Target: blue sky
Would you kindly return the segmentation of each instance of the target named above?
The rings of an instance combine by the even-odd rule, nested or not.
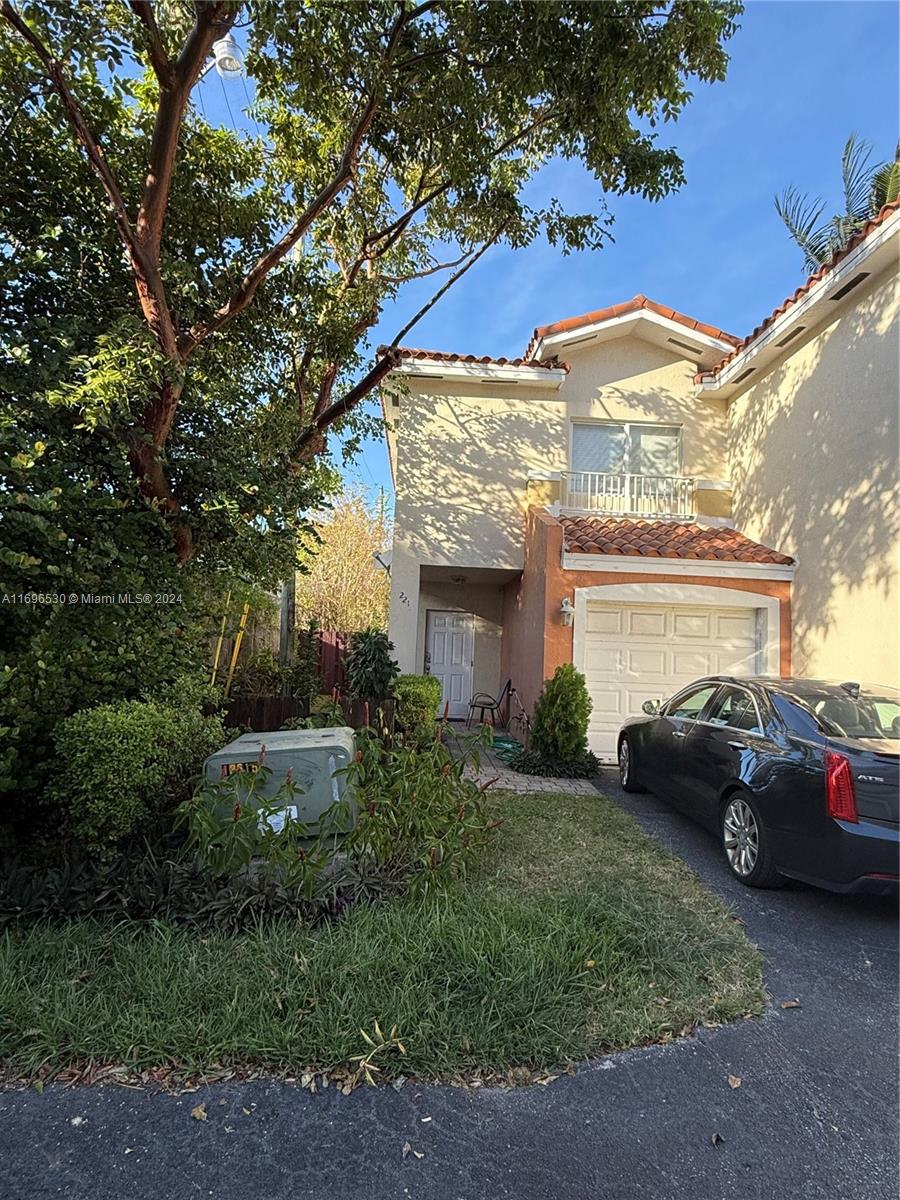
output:
[[[730,48],[731,64],[725,83],[695,87],[695,97],[677,124],[664,128],[660,136],[680,150],[688,180],[680,191],[655,204],[633,197],[608,197],[615,241],[600,251],[565,256],[542,242],[517,253],[502,247],[489,252],[408,336],[410,345],[467,353],[514,356],[522,353],[534,326],[625,300],[640,293],[742,337],[805,278],[802,258],[773,210],[772,196],[791,183],[840,206],[840,154],[848,133],[854,131],[874,144],[874,160],[890,157],[898,137],[898,5],[891,0],[749,0]],[[557,195],[569,209],[580,211],[597,203],[598,186],[577,163],[550,163],[536,183],[536,195]],[[384,443],[380,440],[366,443],[361,460],[347,470],[348,480],[370,488],[391,487]],[[386,312],[371,342],[390,340],[428,295],[424,286],[411,288]],[[202,87],[220,92],[217,81],[212,79]]]

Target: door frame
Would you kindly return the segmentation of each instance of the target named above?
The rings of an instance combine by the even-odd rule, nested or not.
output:
[[[471,656],[469,664],[469,686],[470,694],[463,702],[466,711],[461,714],[450,714],[450,719],[460,719],[465,716],[468,709],[469,700],[474,692],[476,624],[476,614],[470,610],[446,608],[426,608],[423,656],[423,673],[430,674],[430,638],[429,633],[432,626],[432,619],[434,615],[443,615],[468,618],[471,640]],[[438,716],[442,715],[444,704],[443,698],[439,707]]]

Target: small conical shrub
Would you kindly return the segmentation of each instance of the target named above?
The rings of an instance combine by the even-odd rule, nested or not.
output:
[[[545,684],[535,706],[529,749],[518,754],[512,761],[513,768],[527,774],[566,777],[591,777],[599,768],[599,762],[587,747],[588,724],[592,707],[584,676],[571,664],[562,664]]]

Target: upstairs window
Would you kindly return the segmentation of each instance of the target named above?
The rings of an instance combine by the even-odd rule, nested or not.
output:
[[[575,422],[572,429],[572,470],[578,472],[672,476],[681,475],[681,428],[634,423]]]

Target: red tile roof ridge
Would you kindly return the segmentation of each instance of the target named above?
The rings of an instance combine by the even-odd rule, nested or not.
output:
[[[849,239],[847,243],[777,307],[748,335],[737,344],[734,349],[713,366],[695,375],[695,382],[700,383],[714,378],[782,315],[791,307],[807,295],[812,288],[829,274],[874,231],[883,225],[892,214],[900,210],[900,199],[883,206],[880,211]]]
[[[685,315],[669,306],[663,305],[640,293],[630,300],[535,328],[525,353],[526,358],[532,357],[540,339],[553,334],[571,331],[583,326],[599,323],[642,310],[650,311],[707,336],[737,345],[740,339],[723,330]]]
[[[524,357],[510,358],[504,357],[480,356],[402,346],[393,348],[382,344],[377,350],[377,357],[382,358],[393,350],[403,358],[416,360],[479,365],[504,366],[569,371],[569,364],[554,359],[540,361]]]

